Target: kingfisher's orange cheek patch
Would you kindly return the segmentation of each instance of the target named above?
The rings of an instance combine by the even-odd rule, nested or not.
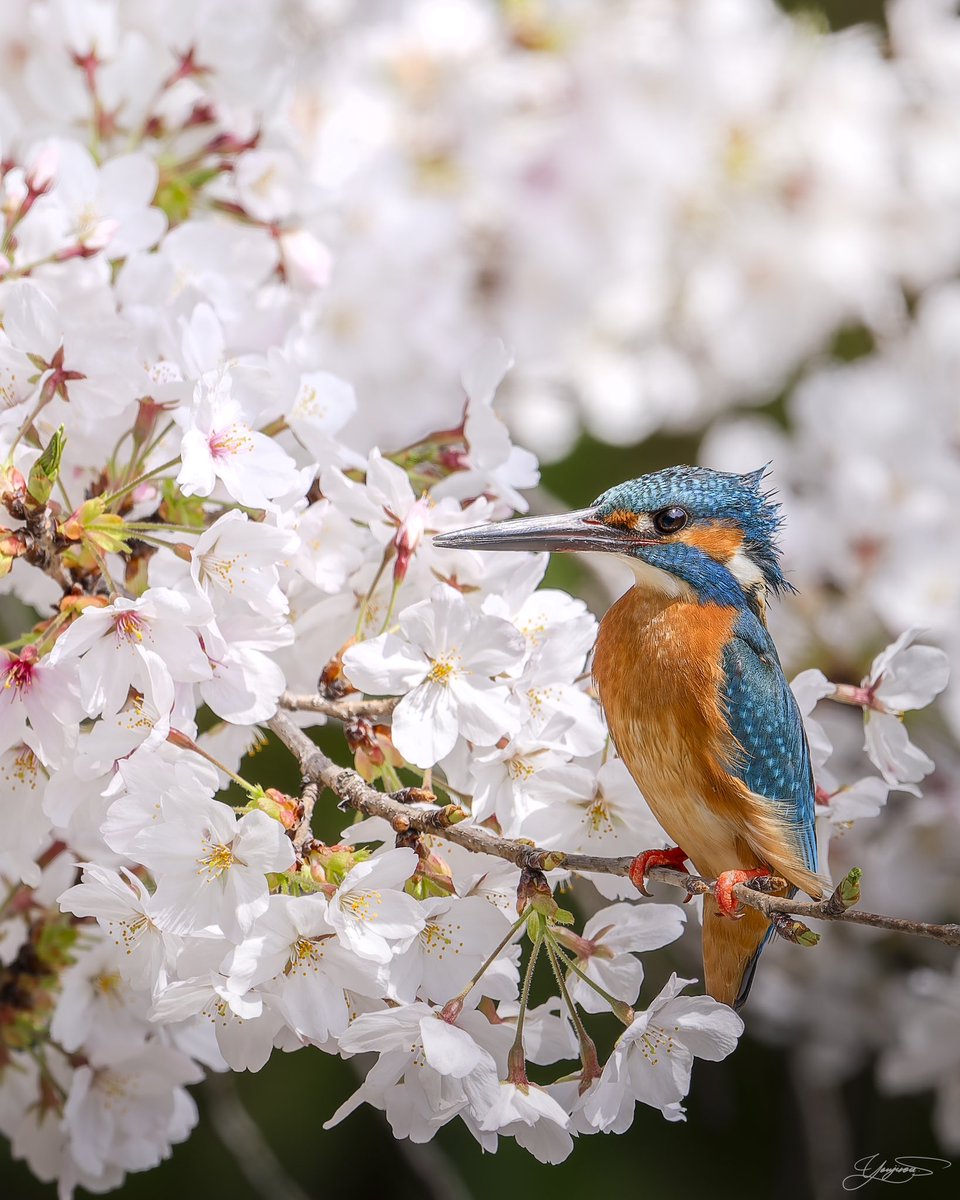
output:
[[[637,514],[629,510],[622,510],[618,509],[611,512],[604,520],[605,524],[632,530],[637,528],[639,518]]]
[[[718,522],[706,525],[694,525],[682,531],[676,536],[676,540],[681,541],[696,547],[717,561],[727,562],[733,557],[743,544],[743,536],[740,530],[730,525]]]

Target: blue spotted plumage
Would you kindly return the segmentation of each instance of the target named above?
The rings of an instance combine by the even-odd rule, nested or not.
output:
[[[779,657],[769,632],[751,611],[743,611],[734,627],[734,636],[724,649],[724,661],[726,714],[730,730],[743,752],[732,769],[753,793],[768,799],[781,811],[796,836],[805,867],[816,873],[818,866],[815,824],[815,790],[807,740],[798,706],[780,667]]]

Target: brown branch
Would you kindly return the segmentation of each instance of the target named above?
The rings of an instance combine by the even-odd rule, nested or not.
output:
[[[278,712],[268,726],[296,757],[305,780],[324,784],[336,794],[341,806],[386,819],[396,832],[412,831],[433,834],[475,852],[493,855],[520,867],[547,871],[562,868],[581,873],[598,873],[627,876],[634,857],[607,858],[540,848],[534,845],[498,835],[483,827],[462,822],[467,814],[457,805],[411,808],[410,801],[425,794],[412,789],[393,794],[382,793],[369,786],[355,771],[339,766],[320,750],[310,738],[285,715]],[[952,945],[960,945],[960,924],[932,924],[866,912],[844,905],[838,890],[824,901],[805,901],[764,894],[742,883],[734,887],[736,899],[772,918],[778,915],[858,924],[931,938]],[[715,883],[665,867],[653,867],[647,873],[647,879],[683,889],[690,895],[715,894]]]
[[[310,779],[305,782],[301,795],[302,813],[299,819],[293,838],[293,843],[298,853],[305,844],[312,839],[312,816],[319,793],[319,784],[316,780]]]
[[[302,695],[285,692],[279,698],[279,706],[285,710],[314,712],[343,720],[349,720],[360,717],[370,718],[389,715],[399,702],[400,697],[391,697],[372,699],[361,696],[349,697],[338,700],[330,700],[318,694]]]

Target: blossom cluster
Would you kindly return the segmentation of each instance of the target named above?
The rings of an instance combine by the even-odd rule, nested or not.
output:
[[[954,150],[942,112],[952,83],[928,65],[929,93],[907,96],[906,79],[937,56],[955,22],[897,4],[898,55],[886,60],[868,36],[821,37],[760,2],[668,4],[525,6],[418,2],[372,18],[348,5],[195,3],[151,7],[107,0],[24,0],[0,37],[5,70],[0,104],[0,578],[8,638],[0,657],[0,1130],[39,1178],[102,1192],[163,1159],[197,1122],[190,1088],[208,1071],[259,1071],[275,1049],[379,1056],[334,1122],[365,1101],[383,1110],[396,1136],[423,1141],[457,1118],[488,1151],[510,1136],[543,1161],[560,1162],[580,1135],[627,1129],[639,1102],[681,1120],[694,1058],[721,1059],[734,1050],[743,1022],[675,973],[658,995],[643,995],[643,954],[675,942],[694,920],[679,906],[646,900],[620,875],[534,871],[369,817],[329,846],[311,836],[309,798],[280,792],[252,756],[280,705],[304,728],[339,713],[355,769],[370,783],[550,850],[622,857],[667,841],[608,740],[588,673],[597,620],[581,599],[541,585],[543,557],[441,550],[430,535],[526,510],[539,468],[502,419],[548,456],[568,441],[578,411],[593,431],[619,437],[702,419],[708,407],[765,395],[845,322],[858,319],[889,340],[864,362],[811,375],[791,399],[797,436],[775,446],[800,533],[794,559],[814,598],[784,634],[808,669],[795,682],[813,745],[823,832],[842,866],[851,824],[877,814],[896,790],[925,806],[913,824],[943,821],[936,792],[919,796],[934,761],[909,737],[902,713],[927,706],[947,684],[944,653],[916,641],[921,622],[954,639],[953,600],[928,573],[897,586],[917,519],[947,526],[949,439],[933,434],[910,452],[938,456],[929,490],[920,490],[901,420],[911,379],[926,371],[947,423],[950,285],[931,291],[908,319],[891,297],[950,268],[956,213],[916,160],[909,173],[927,206],[893,204],[890,161],[924,127],[931,157]],[[815,1047],[836,1053],[827,1009],[810,1010],[793,959],[825,980],[844,942],[788,956],[759,982],[758,1003],[771,1025],[822,1021]],[[855,416],[837,395],[872,383],[902,376],[851,480],[812,466],[851,441]],[[778,439],[761,419],[715,426],[704,453],[716,460]],[[883,1068],[893,1087],[936,1084],[951,1065],[929,1059],[894,1050]],[[873,650],[906,627],[866,673],[814,651],[867,628]],[[822,141],[782,136],[809,119],[813,99],[841,117]],[[623,1028],[604,1062],[590,1030],[606,1013]],[[901,997],[907,1015],[949,989],[940,976]],[[863,710],[864,730],[822,715],[842,704]],[[547,1002],[530,1004],[533,972],[555,984]],[[868,468],[897,444],[885,481]]]

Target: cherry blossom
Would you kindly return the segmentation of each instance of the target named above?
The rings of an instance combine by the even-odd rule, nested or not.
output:
[[[120,711],[132,686],[152,700],[168,682],[193,682],[211,677],[211,669],[197,632],[213,615],[208,602],[198,594],[188,595],[165,588],[153,588],[136,601],[121,597],[103,608],[88,607],[78,621],[58,640],[50,656],[51,667],[77,658],[80,689],[89,714],[111,715]]]
[[[72,663],[60,665],[50,656],[38,658],[36,646],[27,646],[18,657],[7,650],[0,650],[0,745],[7,749],[25,739],[43,762],[49,765],[58,765],[65,747],[68,731],[80,718],[83,712],[75,667]]]
[[[397,849],[358,863],[346,874],[331,901],[327,918],[343,944],[362,959],[380,963],[389,963],[395,954],[409,947],[425,926],[425,918],[418,904],[400,889],[416,867],[416,856],[408,849]]]
[[[225,936],[238,942],[270,904],[266,874],[290,867],[294,851],[279,824],[260,811],[248,812],[239,818],[224,805],[207,800],[183,800],[171,796],[163,800],[161,819],[132,838],[131,854],[154,872],[159,881],[153,904],[153,919],[165,933],[199,933],[208,936]]]
[[[359,1090],[334,1113],[324,1127],[336,1125],[364,1101],[384,1110],[395,1134],[424,1142],[442,1125],[467,1109],[481,1110],[497,1096],[498,1065],[492,1053],[478,1039],[486,1022],[467,1011],[454,1025],[440,1018],[439,1013],[420,1001],[378,1013],[365,1013],[356,1018],[340,1041],[341,1051],[349,1054],[375,1050],[381,1055]],[[497,1036],[494,1026],[482,1033],[488,1044]]]
[[[159,1043],[152,1043],[129,1055],[112,1057],[108,1062],[80,1067],[73,1076],[64,1111],[67,1151],[79,1170],[97,1178],[108,1169],[145,1170],[169,1156],[171,1144],[185,1140],[197,1119],[196,1106],[184,1087],[198,1081],[202,1072],[187,1056]]]
[[[178,410],[177,416],[182,425],[181,465],[177,481],[184,495],[210,496],[218,479],[231,496],[241,504],[257,508],[270,508],[272,500],[289,492],[293,480],[294,462],[276,443],[252,427],[239,402],[234,398],[231,375],[221,372],[211,379],[197,384],[191,411]]]
[[[680,979],[674,973],[660,993],[620,1036],[599,1080],[585,1098],[583,1105],[585,1116],[596,1128],[621,1130],[630,1126],[636,1101],[657,1107],[670,1120],[685,1119],[679,1103],[688,1089],[694,1056],[715,1061],[722,1059],[732,1052],[743,1029],[743,1021],[729,1009],[706,996],[684,997],[679,994],[694,981]]]
[[[949,669],[946,655],[936,647],[911,645],[922,630],[914,628],[906,631],[890,646],[875,658],[868,675],[862,685],[869,695],[870,703],[865,712],[865,739],[867,752],[888,784],[916,784],[933,769],[934,764],[928,755],[911,743],[901,720],[903,711],[925,707],[947,684]]]
[[[429,766],[450,752],[460,734],[482,745],[490,745],[519,724],[519,711],[507,685],[492,678],[514,666],[524,650],[523,640],[507,621],[473,613],[455,590],[437,586],[429,599],[402,611],[399,619],[400,635],[387,634],[350,648],[344,656],[344,669],[353,682],[372,694],[406,693],[394,713],[394,739],[400,752],[419,766]]]
[[[298,541],[284,530],[261,522],[251,522],[245,513],[231,509],[206,529],[193,545],[190,569],[193,579],[206,593],[215,607],[230,602],[250,608],[266,617],[276,617],[288,612],[288,602],[279,586],[278,562],[295,550]]]
[[[240,994],[251,988],[270,991],[285,1022],[301,1039],[323,1045],[331,1038],[341,1036],[349,1024],[349,1011],[345,991],[373,996],[381,987],[370,964],[342,946],[328,917],[328,901],[320,894],[305,896],[271,896],[268,911],[256,922],[256,932],[234,948],[225,965],[231,993]]]
[[[570,938],[569,945],[575,952],[580,970],[614,997],[629,1004],[636,1002],[643,979],[643,964],[637,955],[670,943],[682,934],[685,911],[676,905],[640,905],[617,903],[597,911],[585,924],[581,934]],[[571,997],[587,1012],[604,1012],[608,1006],[580,977],[570,976],[568,986]]]
[[[546,1090],[534,1084],[519,1085],[509,1082],[501,1082],[498,1093],[484,1116],[480,1126],[481,1130],[511,1136],[541,1162],[556,1164],[566,1159],[573,1149],[573,1141],[569,1132],[570,1116]]]

